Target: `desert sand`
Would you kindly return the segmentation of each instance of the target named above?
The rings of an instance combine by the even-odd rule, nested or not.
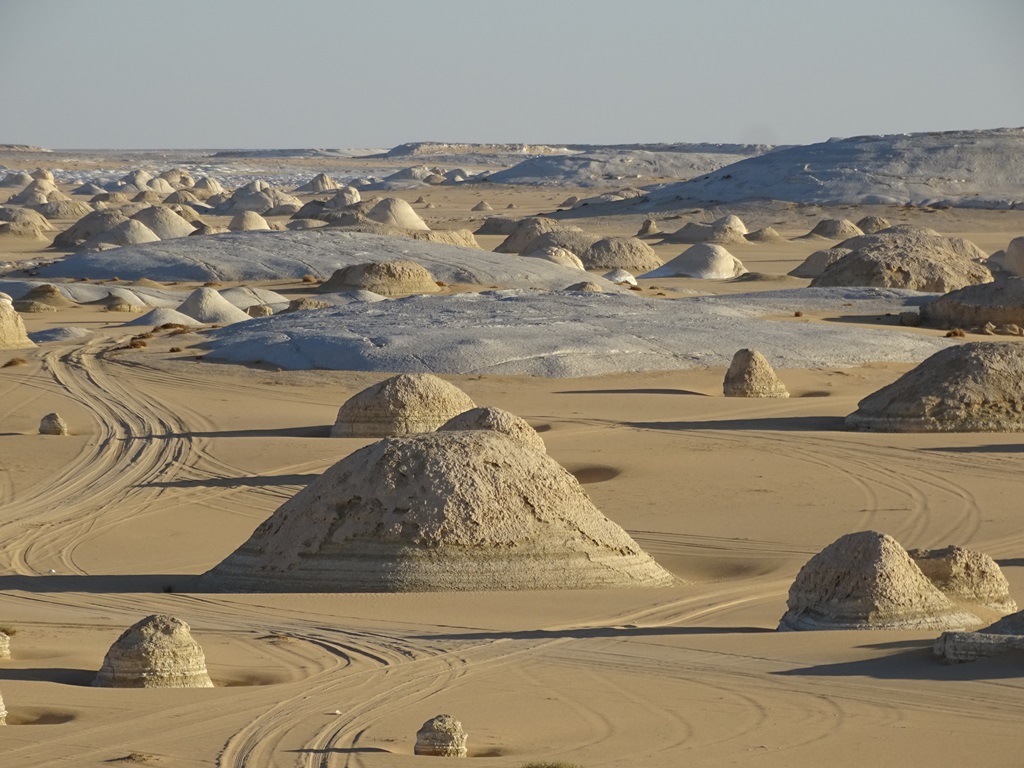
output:
[[[443,712],[462,723],[473,765],[510,768],[537,761],[562,761],[590,768],[705,766],[1017,765],[1024,717],[1024,677],[1019,654],[943,666],[932,655],[937,630],[777,632],[790,586],[808,560],[842,535],[869,530],[884,532],[908,549],[955,545],[986,553],[999,564],[1018,602],[1024,595],[1024,538],[1019,521],[1021,437],[1014,432],[857,432],[844,427],[859,401],[893,382],[944,345],[990,339],[978,331],[947,339],[945,329],[900,325],[898,311],[860,312],[858,302],[782,294],[756,315],[735,309],[736,318],[776,330],[675,364],[583,376],[440,372],[477,405],[500,408],[525,419],[541,436],[549,456],[575,476],[595,506],[675,578],[669,587],[626,589],[364,593],[211,592],[197,579],[235,551],[277,509],[329,468],[377,438],[330,437],[340,404],[399,370],[285,370],[277,364],[204,361],[212,335],[290,317],[278,314],[221,328],[124,326],[152,308],[82,303],[19,315],[37,346],[0,350],[0,630],[10,634],[11,659],[0,660],[0,687],[9,725],[0,729],[0,764],[13,766],[345,766],[379,768],[428,764],[437,757],[413,755],[419,728]],[[657,178],[597,185],[496,183],[416,185],[360,193],[405,199],[433,230],[477,229],[487,215],[551,215],[598,237],[632,237],[650,216],[663,234],[737,214],[750,232],[771,226],[781,237],[726,246],[749,272],[736,280],[639,276],[637,291],[600,280],[606,269],[574,277],[604,282],[608,296],[583,302],[642,300],[673,311],[687,302],[731,297],[806,289],[811,280],[787,276],[812,253],[839,243],[806,235],[821,220],[877,216],[967,239],[991,255],[1024,233],[1024,209],[930,206],[920,199],[876,202],[756,201],[705,206],[668,195],[640,204],[626,198],[555,213],[567,196],[585,199]],[[355,175],[381,175],[421,163],[480,172],[492,161],[477,152],[466,164],[405,155],[371,158],[304,156],[151,157],[141,153],[43,154],[0,152],[0,164],[15,171],[58,166],[57,185],[66,195],[96,174],[115,180],[132,168],[205,170],[231,188],[271,176],[289,194],[321,172],[342,185]],[[91,686],[108,650],[126,628],[154,613],[181,619],[202,649],[213,688],[104,688]],[[147,288],[174,310],[196,289],[247,285],[292,300],[324,298],[314,290],[329,272],[310,282],[297,275],[261,280],[160,280]],[[73,251],[48,248],[66,220],[38,239],[0,235],[1,291],[20,280],[49,281],[36,272]],[[838,335],[827,364],[786,367],[778,359],[805,359],[776,340],[855,331],[892,341],[892,358],[861,361]],[[789,398],[723,397],[723,380],[732,356],[744,346],[765,352]],[[505,287],[445,281],[429,301]],[[644,237],[663,264],[691,246]],[[40,419],[59,412],[68,435],[39,434]],[[112,275],[73,285],[130,288],[133,278]],[[476,240],[487,257],[507,236],[478,234]],[[378,312],[370,302],[313,312]],[[200,214],[205,223],[224,228],[235,214]],[[971,605],[984,627],[1002,615]],[[278,232],[197,236],[275,238]],[[291,215],[264,215],[284,228]],[[0,205],[22,187],[3,187]],[[496,153],[495,170],[515,162]],[[472,210],[485,199],[494,212]]]

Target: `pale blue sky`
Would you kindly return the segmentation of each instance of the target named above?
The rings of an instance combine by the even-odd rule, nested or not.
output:
[[[28,143],[57,148],[385,147],[408,141],[602,143],[695,141],[809,143],[833,136],[1024,125],[1024,0],[720,0],[716,2],[621,0],[475,0],[272,0],[0,0],[0,143]]]

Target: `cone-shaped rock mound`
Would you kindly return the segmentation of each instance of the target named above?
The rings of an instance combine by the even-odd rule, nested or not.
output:
[[[873,215],[869,215],[862,218],[856,222],[856,226],[865,234],[873,234],[891,227],[891,223],[883,217]]]
[[[206,668],[205,656],[199,644],[192,638],[189,625],[174,617],[159,614],[149,616],[127,629],[109,649],[93,685],[99,687],[136,688],[191,688],[214,687]]]
[[[425,723],[417,732],[414,750],[415,755],[451,757],[467,757],[467,736],[460,722],[450,715],[443,714],[435,717]]]
[[[974,342],[947,348],[933,355],[891,384],[861,400],[856,411],[847,417],[846,426],[851,429],[892,432],[1024,432],[1024,346],[1011,342]]]
[[[384,198],[365,213],[366,217],[374,221],[391,226],[414,230],[428,230],[429,228],[423,220],[405,200],[398,198]]]
[[[270,226],[266,219],[257,212],[250,210],[246,210],[235,214],[227,226],[230,231],[263,231],[270,230]]]
[[[431,273],[423,266],[413,261],[397,260],[350,265],[335,271],[331,278],[317,288],[317,292],[326,293],[349,291],[356,289],[367,290],[385,296],[392,296],[410,294],[437,293],[440,289]]]
[[[735,353],[725,377],[723,385],[723,392],[726,397],[768,398],[788,398],[789,394],[785,386],[763,354],[755,350],[741,349]]]
[[[749,242],[780,242],[784,239],[772,226],[767,226],[746,234],[745,239]]]
[[[523,419],[516,415],[497,407],[481,407],[470,409],[454,417],[438,428],[438,431],[491,430],[504,435],[540,452],[546,452],[546,446],[539,434]]]
[[[432,374],[401,374],[385,380],[354,395],[342,405],[331,433],[331,437],[385,437],[432,432],[452,418],[477,406],[470,397],[453,385]]]
[[[788,609],[780,621],[779,630],[898,629],[959,629],[978,623],[977,617],[956,607],[922,572],[901,545],[888,535],[871,530],[845,535],[813,557],[799,572],[789,591]]]
[[[734,278],[748,272],[741,261],[720,245],[702,243],[691,247],[678,256],[659,267],[647,273],[642,277],[689,277],[721,280]]]
[[[913,549],[907,552],[929,580],[945,594],[956,600],[977,603],[1005,615],[1017,611],[1017,605],[1010,594],[1009,585],[998,564],[987,554],[951,545],[939,550]]]
[[[201,323],[219,324],[223,325],[250,320],[249,316],[243,311],[238,308],[212,288],[208,287],[199,287],[177,308],[177,311]]]
[[[221,591],[367,592],[568,589],[669,585],[673,579],[620,528],[595,508],[575,478],[544,453],[524,448],[521,442],[489,430],[443,432],[381,440],[346,457],[277,510],[240,548],[202,578],[204,582]]]
[[[857,225],[845,219],[823,219],[817,223],[813,229],[808,233],[807,237],[811,237],[815,236],[835,240],[843,240],[865,234]]]
[[[969,328],[984,326],[988,323],[998,326],[1013,324],[1024,327],[1024,277],[1009,277],[989,283],[969,286],[951,292],[923,305],[920,311],[922,321],[927,324],[948,328],[952,327]]]

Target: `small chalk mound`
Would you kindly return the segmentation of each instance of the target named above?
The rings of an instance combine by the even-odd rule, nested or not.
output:
[[[951,545],[938,550],[916,549],[907,550],[910,556],[930,581],[945,594],[958,601],[977,603],[1000,613],[1007,614],[1017,611],[1017,604],[1010,595],[1008,583],[998,564],[987,554]]]
[[[414,230],[428,230],[429,228],[422,218],[418,215],[408,202],[399,198],[384,198],[366,212],[366,218],[390,226]]]
[[[460,722],[450,715],[442,714],[430,719],[417,731],[414,751],[415,755],[465,758],[467,754],[467,736]]]
[[[215,289],[208,287],[199,287],[177,308],[178,312],[192,318],[200,323],[225,325],[250,320],[249,315],[224,298]]]
[[[692,246],[675,258],[658,268],[646,273],[643,277],[649,278],[660,277],[688,277],[721,280],[732,279],[748,272],[741,261],[720,245],[701,243]]]
[[[741,349],[735,353],[724,379],[723,388],[725,397],[764,398],[788,398],[789,394],[785,386],[763,354],[755,350]]]
[[[856,226],[865,234],[873,234],[891,227],[891,223],[883,217],[873,215],[869,215],[862,218],[856,222]]]
[[[605,279],[617,285],[624,285],[637,286],[637,279],[628,271],[624,269],[615,269],[604,275]]]
[[[523,419],[503,409],[492,407],[479,407],[470,409],[453,417],[438,428],[438,431],[491,430],[518,441],[532,449],[546,454],[546,446],[539,434]]]
[[[436,293],[441,290],[431,273],[423,266],[413,261],[395,260],[351,265],[338,270],[324,283],[315,290],[319,293],[332,293],[355,290],[364,290],[385,296],[391,296],[411,294]]]
[[[272,229],[264,217],[258,213],[252,210],[245,210],[234,215],[228,225],[228,230],[233,231],[264,231]]]
[[[42,418],[39,428],[39,434],[44,435],[64,436],[69,434],[68,427],[65,421],[59,414],[54,412],[46,415]]]
[[[823,219],[817,223],[813,229],[803,237],[818,237],[835,240],[843,240],[865,234],[857,225],[845,219]]]
[[[432,374],[402,374],[385,380],[354,395],[340,407],[331,437],[379,437],[432,432],[455,416],[476,407],[471,398],[455,386]]]
[[[650,218],[644,220],[637,232],[635,237],[642,237],[655,235],[661,232],[655,220]]]
[[[207,672],[205,657],[201,647],[193,638],[188,624],[172,616],[156,614],[148,616],[125,631],[111,646],[93,683],[97,687],[128,688],[211,688],[213,684]]]
[[[599,284],[589,281],[583,281],[570,285],[562,290],[566,292],[587,293],[603,293],[604,289]]]
[[[470,209],[475,212],[493,211],[493,207],[486,201],[481,201],[474,206]]]

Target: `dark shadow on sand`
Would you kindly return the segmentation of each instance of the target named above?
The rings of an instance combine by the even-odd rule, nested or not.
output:
[[[284,751],[295,754],[306,754],[323,755],[336,754],[340,755],[345,754],[361,754],[378,753],[391,754],[390,750],[381,748],[367,747],[355,747],[351,748],[333,748],[321,749],[303,748]]]
[[[566,394],[577,395],[581,394],[585,395],[590,394],[637,394],[660,395],[680,395],[704,397],[709,396],[703,393],[681,389],[661,388],[627,388],[629,389],[573,390],[557,391],[553,394]]]
[[[1009,454],[1024,453],[1024,444],[1010,444],[1006,445],[988,444],[989,445],[970,446],[930,447],[920,449],[926,451],[944,453],[962,453],[966,454],[977,453],[1005,453]]]
[[[772,633],[776,630],[760,627],[741,627],[666,626],[662,627],[600,627],[558,630],[533,630],[486,632],[473,632],[421,635],[416,639],[425,640],[526,640],[571,638],[576,639],[670,636],[682,636]]]
[[[36,668],[22,669],[0,668],[0,681],[13,681],[49,682],[66,685],[85,686],[90,686],[97,675],[97,670],[62,668]]]
[[[881,680],[922,680],[955,681],[990,680],[1020,678],[1024,652],[1012,651],[993,657],[963,664],[945,664],[938,661],[932,654],[932,641],[924,640],[906,644],[909,649],[878,658],[798,668],[771,673],[782,676],[863,677]]]
[[[33,576],[15,575],[0,576],[0,591],[22,591],[32,593],[56,593],[73,592],[103,594],[108,593],[153,593],[198,591],[197,574],[62,575],[61,574]]]
[[[269,475],[252,477],[214,478],[157,482],[148,483],[141,487],[187,488],[209,487],[222,488],[281,486],[305,486],[321,475],[315,474],[288,474],[286,475]]]
[[[206,432],[190,432],[140,436],[139,439],[165,439],[187,437],[225,438],[251,437],[268,438],[280,437],[301,438],[329,438],[332,425],[313,425],[314,426],[266,429],[229,430]]]
[[[733,430],[752,431],[818,431],[822,432],[835,431],[847,431],[844,427],[845,417],[813,416],[796,416],[792,417],[760,418],[727,420],[660,422],[625,422],[626,426],[644,429],[675,430],[716,430],[729,431]]]

